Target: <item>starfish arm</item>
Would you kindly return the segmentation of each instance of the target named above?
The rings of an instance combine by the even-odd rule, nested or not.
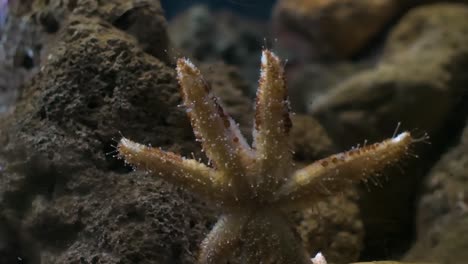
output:
[[[274,189],[284,178],[285,172],[281,168],[290,168],[292,156],[290,149],[288,134],[291,127],[291,121],[289,115],[289,106],[283,68],[279,59],[275,54],[268,50],[264,50],[261,59],[261,72],[258,91],[257,91],[254,140],[259,171],[258,175],[262,175],[264,178],[259,180],[264,181],[265,189]]]
[[[213,161],[216,168],[229,174],[235,186],[239,186],[242,180],[242,173],[245,169],[245,165],[251,163],[250,159],[253,159],[252,151],[241,134],[237,125],[225,112],[215,96],[211,92],[209,86],[202,76],[199,70],[187,59],[179,59],[177,65],[178,78],[181,88],[182,97],[188,113],[195,134],[198,139],[202,141],[203,148],[208,158]]]
[[[276,197],[278,205],[284,208],[299,208],[305,206],[331,195],[342,191],[346,188],[358,181],[365,180],[380,170],[404,157],[407,152],[409,145],[415,141],[407,131],[393,138],[364,147],[351,150],[343,153],[337,154],[315,162],[308,166],[295,172],[292,176],[279,190]]]
[[[242,230],[247,221],[247,217],[234,214],[230,214],[228,215],[224,215],[220,218],[211,231],[202,243],[198,263],[203,264],[213,264],[226,263],[234,250],[240,245]]]
[[[126,162],[145,170],[154,175],[178,186],[185,188],[202,197],[208,200],[216,199],[221,202],[227,200],[228,185],[223,176],[207,166],[192,159],[186,159],[174,153],[163,151],[157,148],[153,148],[122,138],[117,147],[120,157],[124,158]]]

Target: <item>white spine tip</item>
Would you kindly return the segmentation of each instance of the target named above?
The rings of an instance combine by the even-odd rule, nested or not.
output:
[[[408,132],[405,132],[401,133],[393,138],[392,137],[392,142],[393,142],[397,143],[402,141],[406,139],[411,137],[410,133]]]
[[[318,252],[315,257],[311,259],[312,263],[313,264],[327,264],[327,262],[325,258],[321,252]]]
[[[120,141],[119,145],[122,147],[127,149],[133,152],[140,152],[144,150],[145,146],[141,144],[137,143],[134,142],[126,138],[122,138]]]
[[[265,49],[262,51],[261,60],[261,72],[260,70],[261,78],[265,78],[269,67],[272,65],[279,64],[279,58],[272,52],[269,50]]]
[[[192,69],[196,69],[195,65],[191,62],[191,60],[187,58],[184,58],[180,61],[183,63],[188,67]]]
[[[189,69],[189,71],[196,72],[197,70],[196,66],[187,58],[182,58],[178,60],[176,70],[178,79],[181,80],[187,73],[187,69]]]
[[[274,53],[267,49],[265,49],[262,51],[261,60],[262,65],[267,65],[272,62],[269,60],[275,60],[273,61],[279,62],[279,59]]]
[[[261,63],[262,65],[266,65],[268,60],[267,55],[268,50],[267,52],[267,50],[263,50],[261,56]]]

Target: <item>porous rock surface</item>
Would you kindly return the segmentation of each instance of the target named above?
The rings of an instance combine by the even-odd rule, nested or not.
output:
[[[168,60],[167,48],[168,44],[168,37],[166,27],[166,21],[159,1],[145,0],[109,0],[105,1],[93,0],[52,0],[48,1],[34,0],[29,7],[29,14],[43,27],[45,32],[54,33],[64,25],[71,14],[79,15],[87,17],[99,17],[108,22],[117,28],[127,33],[135,38],[144,51],[164,61]]]
[[[16,253],[31,263],[98,263],[193,263],[199,243],[210,225],[208,214],[196,208],[200,202],[163,182],[139,172],[130,174],[131,170],[113,158],[115,144],[121,134],[141,142],[155,144],[186,155],[197,149],[185,114],[177,105],[180,101],[174,70],[155,58],[143,52],[135,40],[102,20],[74,16],[65,27],[61,39],[47,62],[24,91],[13,114],[2,121],[1,137],[2,141],[0,202],[3,214],[18,227],[19,232],[28,234],[36,243],[40,258],[21,255],[28,242],[5,241],[6,244],[23,243]]]
[[[0,12],[0,113],[11,109],[18,93],[21,93],[21,87],[37,70],[48,53],[55,48],[53,44],[58,32],[63,26],[71,14],[77,14],[88,17],[98,16],[121,30],[126,32],[136,38],[140,46],[148,53],[165,61],[170,60],[167,52],[168,40],[166,28],[166,22],[159,1],[143,0],[110,0],[106,1],[86,0],[52,0],[48,1],[36,0],[26,1],[6,1]]]
[[[305,247],[313,256],[319,252],[323,253],[329,263],[348,263],[358,259],[363,247],[364,233],[363,223],[360,219],[360,214],[358,205],[356,200],[358,196],[356,190],[351,189],[338,196],[332,197],[318,204],[311,205],[311,208],[296,213],[291,217],[296,225],[296,229],[304,242]]]

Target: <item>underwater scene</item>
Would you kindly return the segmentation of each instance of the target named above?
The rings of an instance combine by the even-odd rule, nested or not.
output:
[[[0,264],[457,264],[468,264],[468,1],[430,0],[0,0]]]

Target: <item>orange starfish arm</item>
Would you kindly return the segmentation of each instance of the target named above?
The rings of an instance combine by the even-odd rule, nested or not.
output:
[[[264,50],[262,54],[261,63],[261,73],[257,95],[255,123],[254,138],[254,144],[256,149],[257,165],[259,170],[258,175],[262,177],[257,180],[262,189],[273,190],[283,181],[288,173],[287,168],[291,167],[292,156],[289,145],[289,139],[288,135],[291,125],[289,114],[289,107],[287,97],[287,90],[284,75],[284,70],[278,57],[268,50]]]
[[[253,154],[250,148],[241,134],[237,125],[227,114],[219,103],[217,98],[212,94],[208,85],[201,75],[200,71],[187,59],[179,59],[177,63],[177,68],[178,78],[181,88],[182,97],[196,137],[202,142],[203,148],[208,158],[212,160],[217,169],[225,172],[232,182],[235,187],[245,186],[246,179],[242,179],[245,174],[246,167],[252,162]]]
[[[163,151],[157,148],[153,148],[122,138],[119,143],[117,148],[120,156],[127,162],[158,177],[176,185],[187,189],[198,195],[210,200],[216,199],[218,201],[226,200],[226,191],[229,187],[225,178],[219,173],[203,164],[191,159],[186,159],[174,153]]]
[[[414,141],[409,132],[405,132],[393,138],[364,147],[355,149],[328,157],[328,158],[317,161],[306,167],[295,172],[287,182],[281,187],[277,193],[278,203],[290,209],[309,205],[335,193],[341,192],[352,184],[366,179],[382,169],[404,157],[407,152],[408,148]]]

